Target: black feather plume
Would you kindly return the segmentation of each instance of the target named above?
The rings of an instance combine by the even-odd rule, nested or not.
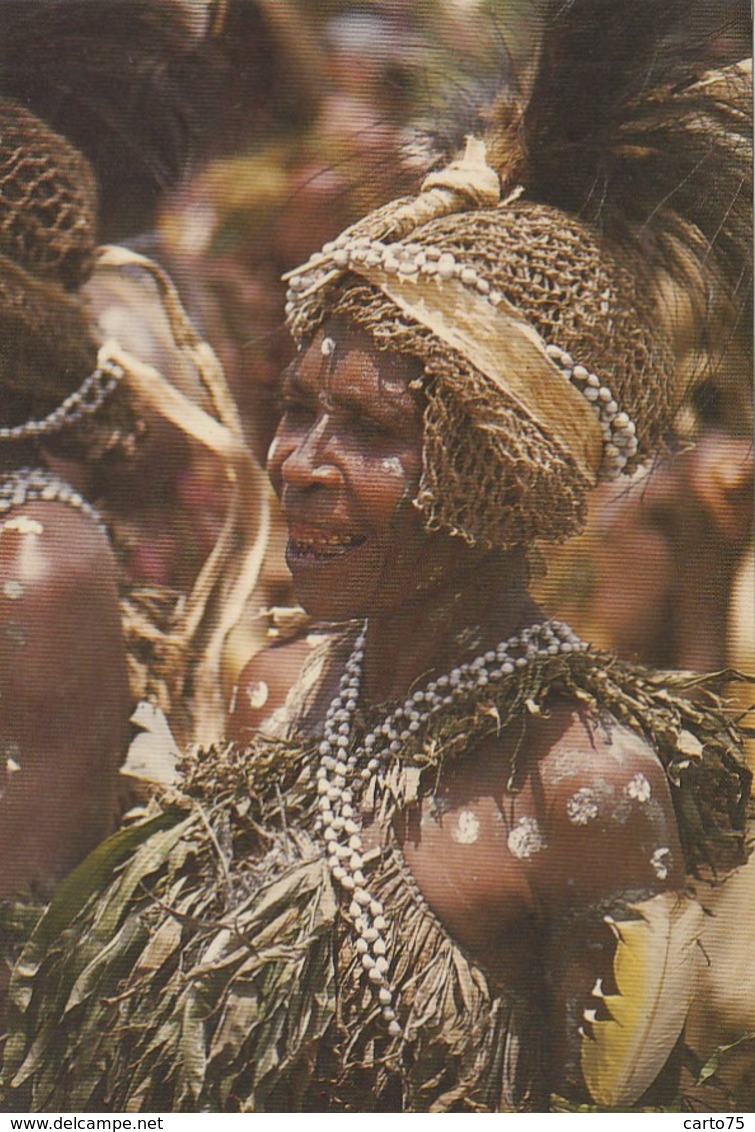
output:
[[[709,357],[725,348],[725,334],[735,334],[747,354],[752,351],[752,150],[751,71],[736,65],[750,51],[752,28],[748,0],[513,0],[507,16],[529,30],[529,60],[502,55],[498,94],[486,104],[484,87],[458,105],[437,130],[429,148],[434,163],[446,162],[466,133],[484,134],[489,161],[500,174],[505,192],[522,185],[526,198],[588,221],[629,267],[665,292],[658,305],[659,317],[674,307],[667,288],[676,288],[676,300],[694,310],[687,322],[699,322],[697,343],[690,348]],[[498,28],[503,43],[508,38],[504,20]],[[710,336],[720,338],[712,350]]]
[[[699,347],[706,349],[704,318],[728,306],[727,317],[751,340],[752,238],[752,145],[751,72],[730,65],[749,37],[742,36],[749,22],[741,4],[709,4],[707,11],[691,0],[548,0],[537,71],[518,127],[519,163],[528,196],[587,220],[647,272],[661,271],[698,305],[702,323]]]

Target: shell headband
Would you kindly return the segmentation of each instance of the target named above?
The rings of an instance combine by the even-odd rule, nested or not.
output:
[[[485,142],[468,137],[464,157],[426,178],[418,198],[376,215],[385,215],[383,238],[374,238],[351,228],[310,258],[308,263],[284,276],[288,283],[286,312],[295,337],[299,312],[307,300],[336,285],[350,272],[376,287],[403,312],[468,361],[568,451],[587,480],[594,484],[598,478],[613,479],[633,461],[639,449],[634,422],[623,412],[610,388],[556,343],[546,341],[521,316],[517,309],[473,267],[463,265],[452,253],[403,239],[417,227],[438,218],[477,208],[505,207],[520,196],[520,188],[501,201],[500,179],[485,159]],[[398,234],[399,240],[383,241]]]

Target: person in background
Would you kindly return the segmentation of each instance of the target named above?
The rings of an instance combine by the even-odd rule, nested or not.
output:
[[[744,864],[750,781],[735,728],[718,703],[687,698],[685,677],[639,670],[583,642],[561,619],[546,618],[529,593],[529,552],[537,539],[561,539],[581,528],[587,494],[597,481],[630,474],[663,443],[683,395],[679,327],[666,295],[734,310],[748,299],[751,148],[749,71],[738,64],[711,73],[704,43],[680,50],[674,34],[685,27],[686,5],[555,0],[547,9],[531,90],[505,92],[437,152],[419,192],[372,211],[289,274],[285,315],[298,349],[283,378],[283,411],[267,464],[288,525],[287,557],[302,607],[333,630],[263,737],[193,750],[145,820],[119,833],[80,869],[77,899],[61,894],[31,939],[16,970],[5,1080],[10,1095],[41,1111],[534,1111],[675,1104],[685,1021],[698,988],[705,913],[689,890]]]
[[[169,284],[151,265],[122,249],[98,247],[99,217],[106,213],[111,231],[123,222],[121,207],[155,193],[153,179],[170,171],[184,104],[179,77],[187,68],[198,81],[204,71],[200,31],[182,6],[116,0],[101,8],[74,0],[45,4],[4,4],[0,13],[2,72],[0,106],[0,316],[3,344],[0,365],[0,906],[3,946],[0,988],[4,990],[14,952],[59,882],[116,826],[124,800],[119,771],[134,730],[129,721],[138,700],[147,698],[154,709],[176,709],[176,721],[185,724],[196,681],[191,645],[214,581],[204,570],[205,596],[199,602],[157,586],[136,590],[149,571],[135,569],[119,538],[121,519],[133,514],[134,503],[162,514],[171,500],[155,499],[175,477],[174,454],[187,458],[186,442],[214,444],[217,460],[242,443],[218,369],[180,310]],[[136,305],[118,307],[122,322],[116,327],[96,305],[119,272]],[[162,355],[128,352],[141,346],[124,323],[149,323],[154,311],[163,335]],[[124,37],[128,39],[131,69],[126,80],[121,66]],[[156,98],[161,108],[147,122],[139,110]],[[188,591],[202,564],[196,559],[184,580]],[[183,611],[189,609],[194,629],[186,632]],[[142,523],[134,541],[149,540]],[[148,363],[163,364],[168,381]],[[126,160],[132,143],[139,159]]]

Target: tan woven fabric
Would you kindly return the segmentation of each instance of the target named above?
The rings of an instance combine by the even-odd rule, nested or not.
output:
[[[13,100],[0,99],[0,339],[0,424],[13,425],[44,416],[75,390],[96,365],[97,344],[86,307],[74,293],[89,276],[95,263],[97,190],[93,171],[87,159],[65,139]],[[129,434],[135,422],[124,396],[114,397],[97,423],[89,420],[61,441],[66,450],[74,441],[95,459],[112,444],[114,432]]]
[[[570,452],[459,352],[448,347],[378,290],[349,274],[301,301],[290,319],[294,335],[302,341],[329,315],[343,314],[370,333],[378,347],[408,353],[423,362],[425,398],[424,469],[417,502],[430,529],[447,529],[477,543],[507,547],[539,538],[558,540],[578,531],[584,520],[584,500],[591,483]],[[643,290],[641,267],[631,272],[600,244],[588,226],[549,207],[521,201],[434,219],[411,232],[411,244],[452,253],[459,263],[472,268],[518,310],[544,341],[564,348],[611,389],[623,410],[636,422],[639,448],[634,464],[657,448],[676,408],[670,347],[661,335],[652,333],[652,306]],[[384,209],[351,228],[349,236],[371,235],[383,229]]]
[[[460,136],[428,159],[437,163],[416,197],[400,199],[368,215],[288,276],[287,314],[292,333],[301,343],[332,314],[343,313],[371,334],[379,348],[407,352],[424,364],[425,472],[417,501],[430,527],[450,530],[472,541],[504,547],[538,538],[561,539],[579,529],[594,469],[606,479],[630,472],[662,446],[688,385],[718,364],[733,340],[748,354],[751,267],[751,70],[737,63],[713,72],[705,44],[681,58],[678,36],[688,30],[678,6],[606,6],[599,20],[587,4],[540,4],[545,16],[530,83],[504,85],[494,102],[483,108],[463,147]],[[523,395],[527,351],[496,349],[496,315],[503,306],[531,332],[546,363]],[[597,470],[584,455],[589,419],[569,421],[574,392],[592,406],[601,434],[602,459]],[[457,302],[459,285],[469,288],[473,302]],[[464,334],[453,334],[454,303]],[[480,335],[469,332],[476,313]]]

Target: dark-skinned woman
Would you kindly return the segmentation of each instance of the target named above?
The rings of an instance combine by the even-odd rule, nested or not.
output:
[[[148,726],[136,761],[145,769],[145,744],[170,764],[174,742],[161,713],[175,707],[177,726],[187,726],[191,696],[185,685],[195,634],[203,635],[203,613],[210,608],[231,537],[239,550],[238,522],[229,512],[225,541],[203,571],[203,596],[183,598],[192,627],[182,620],[180,595],[158,587],[134,588],[126,551],[112,530],[134,499],[162,506],[158,495],[174,475],[170,455],[199,443],[225,465],[248,466],[229,396],[212,353],[191,328],[169,281],[153,264],[119,246],[98,247],[101,212],[110,227],[126,224],[118,209],[126,202],[145,220],[145,197],[156,197],[150,154],[140,147],[115,191],[116,174],[103,155],[122,160],[130,139],[147,143],[131,117],[140,101],[157,93],[148,76],[160,69],[165,116],[172,121],[179,100],[172,69],[192,58],[200,35],[180,5],[111,2],[104,10],[68,0],[62,3],[3,5],[0,116],[0,325],[3,341],[0,362],[0,924],[3,954],[0,987],[6,988],[10,957],[59,882],[115,827],[125,800],[134,802],[118,772],[134,732],[130,721],[138,701],[146,701],[137,718]],[[207,669],[192,686],[211,716],[217,720],[220,690],[213,701],[212,675]],[[111,70],[128,30],[131,51],[129,79]],[[30,103],[76,134],[76,143],[25,107]],[[165,175],[172,159],[164,147],[158,167]],[[88,141],[98,168],[81,151]],[[256,480],[245,476],[249,494]]]
[[[749,785],[733,726],[712,705],[679,696],[673,680],[621,665],[541,613],[528,594],[528,552],[537,538],[561,539],[580,528],[590,485],[630,471],[652,454],[684,393],[674,385],[676,303],[735,302],[750,252],[742,184],[750,174],[747,71],[710,74],[677,44],[676,6],[578,1],[550,9],[530,98],[501,98],[451,158],[428,175],[420,194],[370,214],[290,276],[287,315],[299,354],[284,376],[284,414],[267,461],[290,528],[287,555],[301,603],[317,621],[337,624],[273,718],[246,744],[195,752],[148,819],[107,843],[108,868],[81,866],[76,901],[54,903],[18,966],[5,1075],[10,1094],[39,1109],[282,1111],[539,1111],[579,1104],[608,1108],[672,1103],[686,1017],[697,988],[704,909],[687,891],[687,877],[731,870],[746,860],[744,827]]]

